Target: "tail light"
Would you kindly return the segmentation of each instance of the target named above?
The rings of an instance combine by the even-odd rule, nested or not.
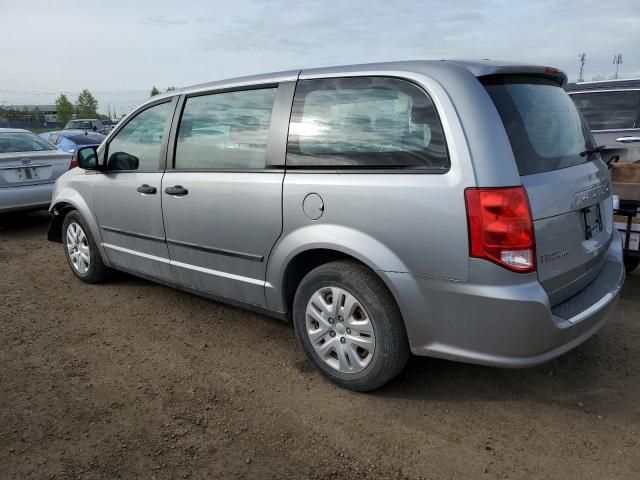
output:
[[[78,163],[76,159],[75,158],[75,154],[71,161],[69,166],[69,170],[73,169],[74,168],[78,167]]]
[[[512,271],[526,273],[535,271],[535,243],[532,217],[527,195],[523,187],[491,188],[469,188],[465,190],[465,196],[468,224],[470,253],[472,257],[486,259]]]

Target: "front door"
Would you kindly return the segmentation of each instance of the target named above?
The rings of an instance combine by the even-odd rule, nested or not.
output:
[[[199,290],[258,305],[265,305],[265,267],[270,252],[282,230],[281,196],[282,192],[285,133],[274,126],[283,114],[287,123],[290,103],[276,101],[279,89],[274,87],[200,95],[186,98],[180,122],[176,130],[174,169],[166,171],[162,184],[163,206],[166,236],[175,281]],[[292,82],[286,89],[280,88],[280,98],[292,95]],[[281,163],[274,167],[274,159]]]
[[[96,175],[94,186],[94,206],[101,233],[102,243],[110,262],[133,271],[166,279],[171,278],[167,245],[165,241],[160,192],[166,154],[166,138],[175,103],[168,99],[163,103],[156,104],[134,115],[127,123],[106,145],[106,170],[101,174]]]

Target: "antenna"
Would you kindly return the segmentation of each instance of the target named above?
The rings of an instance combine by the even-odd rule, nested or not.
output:
[[[586,53],[581,53],[580,55],[579,53],[580,67],[577,82],[583,82],[584,80],[583,75],[584,71],[584,67],[586,59]]]
[[[614,55],[613,64],[616,65],[615,75],[614,78],[617,79],[618,79],[618,73],[619,65],[622,64],[622,54],[618,53],[619,54]]]

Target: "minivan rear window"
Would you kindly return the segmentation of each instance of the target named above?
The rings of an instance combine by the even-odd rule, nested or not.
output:
[[[595,158],[595,154],[585,153],[594,148],[595,144],[586,123],[574,103],[557,82],[544,77],[513,75],[485,76],[480,79],[490,96],[501,118],[510,142],[519,172],[521,176],[566,168],[587,162]]]

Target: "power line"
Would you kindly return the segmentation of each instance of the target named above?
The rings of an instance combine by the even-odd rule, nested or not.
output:
[[[74,94],[79,93],[83,90],[71,90],[49,91],[28,90],[10,89],[0,88],[0,92],[8,93],[21,94],[44,95],[59,95],[60,93],[65,94]],[[130,90],[116,90],[100,91],[92,90],[91,94],[108,95],[133,94],[147,93],[149,91],[145,89],[132,89]]]

